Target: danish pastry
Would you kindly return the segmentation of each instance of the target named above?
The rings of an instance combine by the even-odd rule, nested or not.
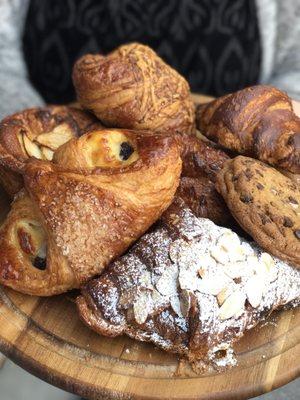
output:
[[[86,130],[101,126],[100,122],[92,115],[82,110],[64,106],[46,106],[48,107],[27,109],[3,119],[0,125],[0,162],[2,166],[0,173],[0,182],[11,196],[18,192],[23,185],[22,179],[20,175],[26,161],[31,157],[40,159],[51,160],[56,149],[74,136],[79,136]]]
[[[153,50],[146,46],[136,43],[123,45],[106,56],[86,54],[76,62],[73,69],[73,81],[79,101],[82,107],[94,113],[106,126],[135,129],[145,129],[162,133],[172,132],[191,133],[195,130],[195,108],[191,97],[188,83],[179,73],[163,62]]]
[[[300,173],[300,120],[294,113],[291,100],[284,92],[270,86],[258,85],[224,96],[204,105],[199,105],[197,111],[197,127],[204,135],[228,149],[247,156],[253,157],[279,168],[298,174]]]
[[[31,158],[24,167],[24,180],[25,190],[14,201],[12,209],[0,231],[0,282],[25,293],[44,296],[56,294],[79,286],[88,279],[99,273],[114,259],[120,255],[156,221],[172,201],[178,185],[181,171],[180,151],[175,138],[143,132],[138,133],[124,130],[104,130],[87,132],[79,138],[74,138],[63,145],[55,152],[52,162]],[[38,269],[41,263],[43,270]]]
[[[127,254],[111,264],[101,276],[88,282],[82,289],[82,295],[76,300],[81,318],[90,328],[103,335],[113,337],[124,334],[141,341],[151,342],[165,350],[175,353],[188,359],[199,372],[211,368],[219,370],[237,363],[232,346],[246,331],[265,319],[272,311],[287,304],[295,306],[300,304],[300,271],[262,251],[261,249],[242,240],[229,229],[219,227],[207,219],[197,218],[186,208],[179,203],[174,203],[163,215],[161,223],[139,240]]]

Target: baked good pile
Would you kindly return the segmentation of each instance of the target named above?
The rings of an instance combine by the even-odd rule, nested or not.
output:
[[[233,346],[247,331],[267,319],[273,310],[300,305],[300,185],[300,120],[294,113],[291,100],[286,94],[271,86],[257,85],[195,107],[187,81],[164,62],[147,46],[135,43],[122,46],[108,55],[85,55],[74,64],[73,80],[79,102],[73,106],[50,106],[28,109],[7,117],[0,123],[0,181],[12,200],[11,208],[0,229],[0,283],[28,295],[51,296],[73,289],[81,289],[77,299],[78,311],[83,322],[100,334],[112,337],[124,334],[141,341],[148,341],[187,360],[199,373],[212,368],[219,371],[237,364]]]

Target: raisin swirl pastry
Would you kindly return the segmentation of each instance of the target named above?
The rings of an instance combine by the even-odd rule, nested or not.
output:
[[[45,106],[47,107],[26,109],[3,119],[0,125],[0,182],[8,193],[12,196],[18,192],[24,184],[20,174],[25,164],[30,157],[47,160],[52,160],[53,155],[55,150],[73,137],[77,137],[87,130],[97,127],[101,127],[100,123],[93,115],[81,110],[75,108],[64,106]]]
[[[195,108],[191,97],[188,83],[180,74],[168,65],[150,48],[144,45],[136,43],[131,43],[118,48],[106,56],[98,54],[94,55],[90,54],[85,55],[76,62],[73,69],[73,81],[79,101],[82,107],[94,113],[106,126],[135,129],[148,129],[159,133],[177,132],[189,134],[195,132]]]
[[[235,365],[237,361],[232,346],[246,331],[265,319],[272,311],[285,305],[295,306],[300,304],[300,271],[270,255],[259,248],[240,239],[233,231],[218,226],[208,219],[198,218],[178,200],[163,215],[160,224],[141,238],[128,253],[112,263],[100,277],[92,280],[83,287],[77,303],[81,318],[88,326],[100,334],[112,337],[125,334],[135,339],[152,343],[167,351],[175,353],[189,360],[198,371],[214,368],[218,370]]]
[[[77,288],[84,282],[104,269],[108,263],[120,255],[150,227],[171,203],[178,185],[181,171],[180,150],[174,138],[145,132],[140,133],[124,130],[104,130],[87,132],[79,138],[74,138],[63,145],[55,152],[52,162],[34,159],[29,160],[25,165],[24,180],[25,189],[16,197],[10,212],[0,231],[0,282],[21,292],[43,296],[57,294],[73,288]]]

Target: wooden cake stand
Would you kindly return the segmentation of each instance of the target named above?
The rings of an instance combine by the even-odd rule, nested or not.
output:
[[[262,394],[289,382],[300,375],[300,309],[282,311],[275,314],[267,324],[263,324],[248,332],[236,347],[239,365],[223,374],[212,373],[198,376],[187,365],[182,365],[178,370],[178,358],[157,349],[153,345],[136,342],[126,337],[111,339],[100,336],[88,329],[79,319],[74,301],[77,293],[73,292],[64,295],[47,298],[27,296],[0,286],[0,350],[17,364],[38,377],[56,386],[89,399],[204,399],[244,399]],[[8,207],[8,200],[1,191],[0,196],[0,208],[4,215]]]

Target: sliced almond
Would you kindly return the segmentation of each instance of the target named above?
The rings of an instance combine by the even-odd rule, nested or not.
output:
[[[249,266],[249,269],[251,269],[253,273],[257,274],[261,270],[261,266],[257,256],[253,255],[254,256],[250,256],[247,258],[247,262]]]
[[[178,296],[172,296],[170,299],[170,303],[173,310],[177,315],[181,317],[183,316],[181,310],[181,305],[180,300]]]
[[[222,279],[220,279],[216,277],[212,278],[205,278],[201,280],[199,280],[197,288],[198,291],[205,294],[213,295],[215,296],[219,294],[224,287],[226,287],[227,283]]]
[[[170,297],[172,296],[176,296],[177,294],[177,281],[178,273],[177,268],[173,263],[173,265],[166,269],[156,283],[156,289],[164,296]]]
[[[260,261],[262,264],[262,266],[265,270],[266,275],[267,273],[267,280],[270,282],[272,282],[276,280],[278,275],[278,270],[277,270],[275,261],[273,257],[269,254],[264,252],[264,253],[261,254]]]
[[[223,271],[226,275],[232,279],[240,278],[243,277],[248,276],[251,274],[251,270],[246,262],[236,262],[234,263],[230,263],[225,266],[224,265]]]
[[[134,315],[135,319],[138,324],[143,324],[147,319],[150,309],[150,302],[151,300],[148,292],[141,292],[138,297],[135,301],[133,305]]]
[[[219,318],[222,320],[226,320],[231,318],[242,311],[244,309],[246,297],[244,293],[239,290],[233,292],[224,302],[220,308],[219,313]]]
[[[154,305],[157,306],[159,304],[163,304],[168,301],[167,300],[166,297],[162,296],[156,289],[153,289],[151,293],[152,300]]]
[[[50,149],[46,147],[42,146],[41,147],[41,152],[43,156],[46,160],[51,161],[53,159],[54,151],[53,151]]]
[[[226,264],[229,262],[229,257],[228,253],[223,247],[219,246],[215,246],[211,251],[211,255],[217,262],[225,265]]]
[[[145,270],[142,275],[141,275],[139,280],[141,287],[148,289],[153,289],[153,287],[151,279],[151,275],[149,271],[147,270]]]
[[[261,276],[255,275],[254,274],[247,282],[245,286],[246,295],[248,299],[249,302],[253,308],[257,308],[260,304],[262,300],[264,291],[265,289],[265,283]]]
[[[200,268],[209,269],[213,268],[216,264],[215,258],[214,260],[209,254],[205,254],[207,255],[203,255],[198,258],[199,266]]]
[[[246,261],[246,256],[244,247],[240,244],[232,246],[232,247],[228,254],[230,262]]]
[[[223,306],[222,305],[232,292],[233,291],[228,288],[230,287],[224,287],[217,295],[217,299],[219,306]]]
[[[73,135],[68,124],[61,124],[54,128],[53,131],[41,134],[36,137],[35,141],[39,142],[38,143],[51,149],[54,151],[68,141],[73,138]]]
[[[26,135],[23,135],[24,146],[27,154],[28,154],[29,157],[34,157],[39,159],[43,159],[43,156],[39,147],[38,146],[38,145],[31,141],[30,140]]]
[[[24,142],[23,137],[24,135],[20,132],[17,133],[17,138],[20,145],[23,153],[25,154],[23,155],[27,155],[27,153],[24,146]]]
[[[236,247],[240,245],[240,240],[237,234],[229,230],[222,234],[218,241],[218,245],[228,252],[230,252],[233,247]]]
[[[202,268],[201,267],[198,271],[199,276],[202,278],[204,278],[206,274],[206,269]]]

